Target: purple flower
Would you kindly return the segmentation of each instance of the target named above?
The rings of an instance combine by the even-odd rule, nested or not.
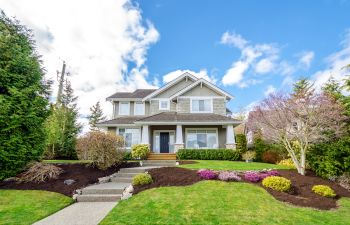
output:
[[[255,183],[260,181],[261,179],[260,174],[255,172],[246,172],[244,175],[244,179],[248,181],[253,182]]]
[[[241,177],[239,177],[237,173],[233,172],[225,171],[221,172],[220,172],[218,176],[218,179],[224,181],[241,181]]]
[[[202,170],[198,171],[198,173],[201,178],[209,180],[210,179],[215,179],[217,175],[214,171],[208,170]]]

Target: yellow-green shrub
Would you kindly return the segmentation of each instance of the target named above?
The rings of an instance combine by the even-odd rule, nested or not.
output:
[[[262,185],[265,187],[273,189],[273,190],[282,191],[284,192],[289,190],[291,187],[291,181],[285,178],[277,176],[269,176],[271,177],[267,177],[262,181]]]
[[[144,174],[139,174],[133,177],[132,184],[135,185],[140,185],[149,184],[153,182],[151,175],[146,173],[142,173]]]
[[[286,159],[282,160],[277,164],[279,165],[286,166],[292,168],[296,168],[291,158]]]
[[[150,152],[149,145],[145,144],[135,144],[137,145],[133,145],[131,151],[132,157],[136,159],[146,159],[148,155]]]
[[[315,185],[314,187],[313,185],[312,191],[315,193],[325,197],[335,197],[336,195],[336,194],[332,188],[326,185]]]

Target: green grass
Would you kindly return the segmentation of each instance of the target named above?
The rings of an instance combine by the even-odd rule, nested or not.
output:
[[[70,198],[61,194],[52,192],[31,190],[0,190],[0,224],[2,225],[9,224],[7,225],[13,224],[20,225],[31,224],[69,205],[74,201]]]
[[[56,163],[69,164],[73,164],[80,163],[78,164],[87,163],[91,163],[91,160],[43,160],[44,163],[51,163],[55,164]]]
[[[194,169],[203,169],[224,170],[252,170],[271,169],[290,169],[289,167],[273,164],[263,163],[253,162],[249,163],[238,161],[230,161],[210,160],[195,160],[199,163],[191,164],[187,164],[181,165],[179,166],[183,168]]]
[[[280,202],[275,199],[262,188],[251,184],[243,183],[212,181],[203,181],[190,186],[178,187],[163,187],[144,191],[127,200],[121,201],[107,216],[101,223],[102,225],[107,224],[153,224],[199,224],[203,225],[212,224],[254,224],[297,225],[314,224],[321,225],[330,224],[335,225],[350,224],[350,198],[343,198],[339,200],[340,207],[336,210],[322,211],[309,208],[296,207]]]

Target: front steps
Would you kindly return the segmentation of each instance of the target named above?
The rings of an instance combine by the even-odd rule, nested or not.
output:
[[[159,167],[172,167],[176,166],[176,160],[146,160],[142,161],[142,166],[146,166]]]
[[[174,153],[151,153],[149,154],[147,159],[150,160],[176,160],[176,154]]]

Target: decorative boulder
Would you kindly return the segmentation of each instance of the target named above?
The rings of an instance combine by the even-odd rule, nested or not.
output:
[[[76,181],[72,179],[68,179],[64,181],[64,184],[67,185],[71,185],[76,182]]]

